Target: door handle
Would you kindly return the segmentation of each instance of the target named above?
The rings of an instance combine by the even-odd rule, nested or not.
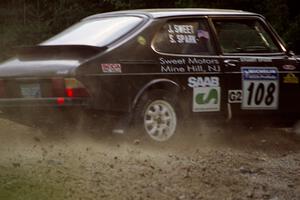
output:
[[[236,67],[239,62],[240,61],[236,60],[228,59],[229,60],[224,60],[224,62],[225,66]]]

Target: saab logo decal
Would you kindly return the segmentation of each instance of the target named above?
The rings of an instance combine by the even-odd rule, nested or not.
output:
[[[220,87],[196,87],[198,88],[193,88],[193,112],[209,112],[220,111]]]
[[[102,71],[105,73],[121,73],[122,71],[121,64],[101,64]]]
[[[188,86],[192,88],[201,87],[218,87],[219,85],[219,77],[189,77],[188,80]]]
[[[299,83],[299,79],[298,78],[295,74],[291,73],[288,74],[284,77],[282,78],[284,79],[283,82],[285,83],[298,84]]]

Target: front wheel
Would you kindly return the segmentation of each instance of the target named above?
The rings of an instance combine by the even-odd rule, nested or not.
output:
[[[138,107],[139,109],[136,110],[136,115],[139,119],[137,121],[142,127],[144,131],[151,139],[155,141],[162,142],[166,141],[172,138],[175,134],[178,125],[177,116],[175,109],[175,104],[174,100],[167,95],[157,95],[151,94],[153,95],[146,95],[146,98],[143,99]]]

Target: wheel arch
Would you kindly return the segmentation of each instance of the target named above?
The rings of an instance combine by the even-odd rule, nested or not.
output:
[[[165,90],[177,96],[177,95],[181,90],[181,86],[180,88],[179,84],[172,80],[168,79],[156,79],[151,81],[146,84],[139,90],[134,99],[131,108],[133,109],[135,108],[138,102],[145,93],[158,89],[161,90]]]

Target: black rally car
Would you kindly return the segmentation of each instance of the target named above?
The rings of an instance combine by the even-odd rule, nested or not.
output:
[[[32,106],[69,107],[79,106],[96,110],[111,111],[127,113],[129,121],[139,121],[148,135],[156,141],[165,141],[173,136],[182,117],[201,117],[201,119],[220,117],[227,119],[253,116],[261,118],[269,116],[283,116],[296,120],[300,111],[299,61],[287,48],[284,43],[262,16],[254,13],[231,10],[201,9],[157,9],[153,10],[136,10],[106,13],[88,17],[56,36],[36,46],[20,48],[16,57],[0,64],[0,107]]]

